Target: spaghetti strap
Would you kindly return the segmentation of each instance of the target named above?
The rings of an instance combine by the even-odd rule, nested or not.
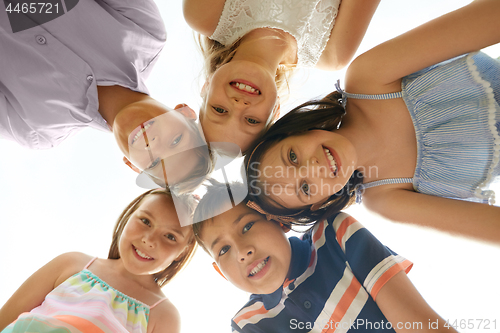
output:
[[[164,299],[161,299],[151,306],[150,305],[150,309],[153,309],[155,307],[159,304],[168,299],[166,298],[162,298]]]
[[[84,268],[84,269],[88,269],[88,267],[99,257],[95,257],[93,258],[88,262]]]
[[[364,190],[369,188],[383,185],[394,184],[398,184],[413,183],[413,178],[391,178],[389,179],[384,179],[367,183],[363,184],[358,184],[355,189],[356,201],[358,204],[362,202],[362,194]]]
[[[382,94],[371,95],[367,94],[358,94],[348,93],[341,89],[340,84],[340,80],[337,80],[336,84],[335,82],[335,87],[338,92],[342,94],[342,98],[341,103],[344,108],[345,108],[347,102],[347,98],[359,99],[382,100],[401,98],[402,98],[402,91],[390,93]]]

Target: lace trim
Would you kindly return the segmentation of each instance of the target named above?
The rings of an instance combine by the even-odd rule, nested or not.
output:
[[[232,44],[252,30],[259,28],[268,28],[279,29],[288,33],[296,39],[298,49],[297,53],[298,61],[297,65],[309,67],[313,67],[319,59],[327,44],[337,17],[340,0],[311,0],[306,3],[299,0],[226,0],[217,27],[209,38],[217,41],[227,46]]]
[[[475,193],[478,198],[487,199],[489,204],[495,204],[495,193],[491,190],[486,190],[493,177],[494,171],[500,160],[500,137],[497,130],[496,123],[496,110],[495,103],[496,105],[494,94],[490,82],[482,79],[472,56],[477,53],[474,53],[467,56],[466,62],[474,80],[483,86],[488,98],[488,126],[494,139],[494,147],[493,158],[485,180],[476,188]]]

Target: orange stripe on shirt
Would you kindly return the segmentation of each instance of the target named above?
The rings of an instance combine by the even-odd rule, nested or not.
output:
[[[289,287],[287,286],[294,281],[296,280],[294,279],[290,280],[287,278],[286,278],[284,283],[283,284],[283,288]]]
[[[338,322],[340,322],[345,315],[352,303],[356,297],[361,287],[361,285],[357,279],[353,277],[349,286],[345,292],[336,306],[330,318],[330,323],[334,323],[322,330],[322,333],[327,333],[335,331],[337,325],[334,325]]]
[[[241,315],[234,319],[234,322],[237,324],[242,320],[248,319],[255,315],[264,314],[268,312],[263,305],[262,307],[256,310],[250,311],[247,312]]]
[[[93,323],[87,320],[80,317],[69,315],[56,315],[58,316],[54,316],[54,318],[72,326],[82,332],[91,333],[104,333],[104,331]]]
[[[342,246],[342,240],[349,226],[357,222],[353,217],[349,216],[342,221],[336,233],[337,242]],[[343,249],[344,251],[346,250],[344,249]]]
[[[412,261],[406,260],[402,262],[395,265],[394,265],[381,275],[374,285],[373,286],[370,293],[373,299],[375,300],[378,294],[378,293],[381,289],[392,277],[398,273],[403,270],[407,273],[408,273],[413,265]]]
[[[308,268],[312,266],[313,265],[316,254],[316,250],[317,249],[313,248],[311,254],[310,261],[308,267]]]
[[[324,226],[325,220],[324,220],[317,224],[317,229],[312,238],[313,245],[323,234],[324,228]]]

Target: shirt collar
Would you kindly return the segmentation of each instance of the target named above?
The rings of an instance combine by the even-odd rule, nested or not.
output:
[[[309,265],[311,254],[310,242],[306,240],[302,240],[296,237],[290,237],[289,240],[291,247],[291,260],[289,273],[286,282],[291,282],[300,275],[303,274]],[[283,289],[283,284],[274,292],[270,294],[266,294],[252,295],[252,297],[258,297],[264,304],[265,309],[268,310],[273,308],[278,305],[282,297]]]

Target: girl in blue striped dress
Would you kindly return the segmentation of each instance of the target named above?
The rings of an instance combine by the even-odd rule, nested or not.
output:
[[[337,91],[320,100],[306,103],[296,108],[277,122],[250,151],[245,160],[249,188],[256,202],[268,213],[294,216],[297,220],[310,221],[342,209],[354,200],[363,201],[367,208],[391,220],[418,224],[479,239],[500,243],[500,208],[493,206],[494,194],[489,188],[494,181],[499,179],[500,121],[500,62],[476,50],[500,42],[500,0],[479,0],[425,24],[376,47],[355,59],[347,70],[344,92],[337,83]]]

